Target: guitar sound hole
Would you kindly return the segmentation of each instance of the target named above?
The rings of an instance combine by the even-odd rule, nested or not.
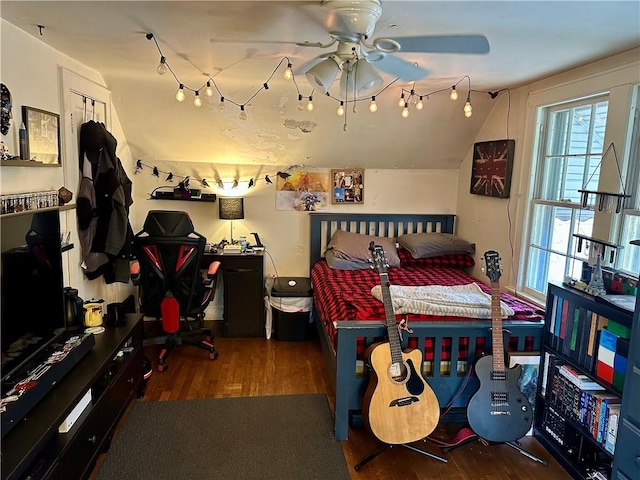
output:
[[[389,378],[394,382],[400,384],[406,382],[408,375],[408,368],[405,362],[400,363],[391,363],[388,370]]]

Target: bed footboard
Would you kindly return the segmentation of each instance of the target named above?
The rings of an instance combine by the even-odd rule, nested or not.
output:
[[[467,378],[470,367],[478,356],[490,350],[491,331],[490,322],[480,320],[459,322],[412,322],[410,326],[413,331],[409,336],[405,333],[402,347],[419,348],[423,354],[423,375],[439,400],[440,407],[465,407],[478,386],[476,378]],[[386,335],[384,322],[340,321],[338,325],[337,346],[335,350],[323,328],[318,329],[327,361],[331,380],[335,388],[335,439],[347,440],[350,415],[361,412],[361,401],[369,379],[369,374],[365,369],[362,356],[364,346],[380,340]],[[511,351],[535,351],[540,349],[544,322],[516,321],[504,321],[505,343]]]

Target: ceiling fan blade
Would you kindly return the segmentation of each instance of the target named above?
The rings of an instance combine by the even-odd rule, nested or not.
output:
[[[371,64],[377,68],[399,78],[404,81],[417,81],[427,76],[428,71],[414,64],[391,54],[387,54],[383,57],[374,61],[370,61]]]
[[[487,38],[481,35],[445,35],[441,36],[425,36],[403,37],[393,37],[393,39],[400,43],[402,52],[426,53],[477,54],[486,54],[490,52],[490,47]]]

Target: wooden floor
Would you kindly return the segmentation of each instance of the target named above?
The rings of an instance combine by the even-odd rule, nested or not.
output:
[[[141,401],[158,401],[183,399],[313,393],[327,393],[329,403],[332,409],[336,399],[329,393],[321,348],[317,339],[301,342],[281,342],[257,338],[218,338],[213,342],[221,355],[216,361],[209,360],[205,351],[191,346],[179,346],[168,358],[168,370],[161,373],[155,370],[155,358],[160,347],[152,346],[145,347],[145,355],[154,363],[154,372],[148,383],[145,396]],[[486,446],[476,441],[443,454],[436,446],[425,443],[413,444],[446,459],[445,463],[401,447],[386,450],[356,473],[354,466],[369,454],[379,449],[381,445],[364,427],[349,430],[349,440],[342,443],[352,479],[383,480],[420,480],[424,479],[471,480],[523,480],[546,479],[562,480],[571,478],[534,438],[526,437],[522,442],[523,448],[548,462],[548,467],[533,461],[507,445]],[[443,439],[450,439],[462,425],[446,425],[441,423],[434,433]],[[102,463],[99,459],[96,469]]]

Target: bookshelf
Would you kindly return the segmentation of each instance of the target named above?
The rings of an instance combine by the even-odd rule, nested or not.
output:
[[[550,283],[548,289],[539,381],[535,409],[534,434],[574,478],[581,479],[596,478],[615,479],[640,478],[640,468],[637,463],[640,440],[640,430],[628,421],[626,415],[631,415],[636,425],[640,425],[640,369],[633,363],[640,364],[637,319],[638,309],[634,312],[565,285]],[[628,456],[632,457],[626,464],[620,461]],[[635,428],[622,429],[623,423]],[[622,434],[631,437],[620,440]],[[633,385],[628,385],[635,380],[639,380]]]

